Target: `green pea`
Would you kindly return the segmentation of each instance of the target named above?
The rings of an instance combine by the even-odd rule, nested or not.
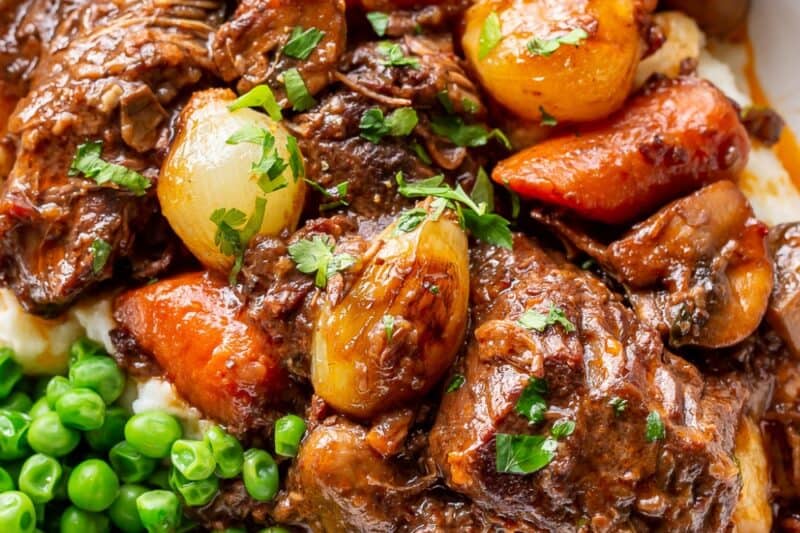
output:
[[[96,356],[109,356],[102,345],[87,338],[82,338],[71,345],[69,352],[69,365],[71,366],[86,358]]]
[[[29,452],[29,448],[27,444],[27,435],[31,422],[30,417],[26,414],[16,411],[0,410],[0,460],[5,461],[11,461],[25,457]]]
[[[187,505],[195,507],[204,506],[213,500],[219,489],[219,480],[214,476],[201,480],[190,480],[183,476],[179,470],[173,467],[170,473],[170,488],[181,495]]]
[[[279,482],[279,474],[277,465],[271,455],[264,450],[256,449],[251,449],[244,453],[243,478],[245,487],[249,495],[254,499],[258,501],[268,501],[273,499],[278,492]]]
[[[171,461],[175,468],[189,480],[194,481],[205,479],[213,475],[216,467],[216,463],[210,447],[205,441],[182,440],[178,440],[173,443],[171,450]]]
[[[109,453],[109,460],[120,479],[126,483],[136,483],[144,481],[154,472],[157,465],[157,460],[145,456],[127,441],[122,441],[113,446]]]
[[[22,378],[22,367],[14,360],[14,350],[3,346],[0,350],[0,399],[6,398],[15,386]]]
[[[60,524],[60,533],[108,533],[110,530],[110,524],[108,518],[99,513],[90,512],[78,508],[74,506],[70,506],[64,512],[61,517]]]
[[[276,422],[274,428],[274,442],[275,452],[279,455],[287,457],[294,457],[297,455],[300,443],[306,430],[306,425],[302,418],[296,415],[291,414],[280,418]]]
[[[31,407],[28,411],[29,416],[33,419],[35,419],[44,414],[50,412],[54,412],[51,408],[47,401],[47,397],[40,397]]]
[[[125,533],[139,533],[145,531],[138,513],[136,505],[136,499],[141,495],[149,491],[144,485],[130,484],[125,484],[120,487],[119,495],[108,510],[108,514],[114,525]]]
[[[11,491],[15,489],[14,479],[8,471],[4,468],[0,466],[0,493]]]
[[[182,428],[176,419],[169,414],[159,411],[151,411],[134,415],[126,423],[124,432],[126,440],[147,457],[158,458],[165,458],[169,456],[173,443],[182,437]]]
[[[71,366],[69,370],[69,380],[74,388],[87,388],[95,391],[102,397],[106,404],[111,404],[119,398],[124,390],[125,384],[125,376],[112,358],[105,356],[90,356],[81,359]]]
[[[84,431],[99,429],[104,424],[106,405],[102,398],[94,391],[84,388],[77,388],[66,391],[57,401],[55,409],[65,426]]]
[[[119,483],[117,476],[107,463],[98,459],[89,459],[76,466],[70,474],[67,487],[68,496],[74,505],[86,511],[99,512],[107,509],[118,495]]]
[[[36,513],[32,500],[25,494],[18,491],[7,491],[0,494],[0,531],[6,532],[23,533],[33,532],[36,525]]]
[[[27,412],[32,408],[33,403],[29,395],[21,391],[14,391],[0,404],[0,409],[15,410],[13,411]]]
[[[61,457],[69,454],[77,447],[80,442],[80,433],[63,425],[61,420],[57,413],[53,412],[48,412],[34,419],[31,424],[27,437],[29,445],[37,452],[55,457]]]
[[[181,512],[179,500],[173,492],[165,490],[155,490],[146,492],[140,495],[136,500],[136,504],[140,519],[147,531],[151,533],[165,533],[174,531],[178,526],[181,520]]]
[[[47,384],[45,395],[49,406],[54,409],[57,401],[63,394],[72,388],[67,378],[62,376],[54,376]]]
[[[55,489],[62,475],[62,466],[53,458],[43,454],[34,454],[25,461],[22,467],[19,477],[19,489],[23,492],[27,494],[34,503],[43,504],[53,499]]]
[[[100,428],[86,432],[85,437],[87,442],[92,449],[99,452],[104,452],[108,451],[117,443],[124,440],[124,428],[128,419],[128,415],[125,409],[116,406],[107,408],[103,425]]]
[[[241,473],[244,457],[244,453],[240,442],[235,438],[218,426],[212,426],[205,433],[204,439],[211,448],[214,458],[217,464],[216,473],[219,477],[226,479],[237,477]]]

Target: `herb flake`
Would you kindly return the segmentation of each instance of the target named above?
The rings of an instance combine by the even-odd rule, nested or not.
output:
[[[406,56],[402,48],[399,44],[386,41],[378,44],[378,51],[387,59],[380,63],[385,66],[402,67],[408,67],[414,69],[418,69],[420,65],[419,59],[411,56]]]
[[[529,420],[532,424],[537,424],[544,421],[544,416],[547,409],[547,404],[544,397],[547,392],[547,384],[544,379],[533,377],[523,390],[515,405],[515,411]]]
[[[334,254],[334,244],[330,237],[317,235],[310,239],[304,239],[296,242],[288,247],[290,257],[296,264],[296,268],[301,272],[307,274],[315,274],[315,285],[320,288],[325,288],[330,277],[339,272],[347,269],[355,264],[355,258],[348,254]]]
[[[282,115],[281,108],[269,86],[265,85],[257,85],[249,91],[232,102],[228,107],[229,111],[234,111],[244,108],[261,108],[269,115],[272,120],[277,121],[282,120]]]
[[[90,244],[90,249],[92,256],[92,270],[95,275],[100,274],[106,266],[112,250],[111,245],[106,241],[102,239],[96,239]]]
[[[298,26],[293,29],[290,38],[282,50],[284,54],[295,59],[306,60],[311,54],[325,36],[325,32],[313,27],[304,30],[302,27]]]
[[[566,316],[565,312],[560,308],[551,303],[548,313],[546,315],[533,309],[528,310],[523,313],[518,320],[518,324],[524,328],[530,330],[534,330],[538,332],[543,332],[549,327],[557,324],[562,326],[567,333],[571,333],[575,331],[576,327]]]
[[[528,474],[541,470],[550,464],[555,457],[555,452],[558,446],[557,441],[551,437],[532,435],[514,435],[499,433],[496,436],[496,470],[501,473]]]
[[[456,391],[460,389],[464,385],[465,381],[465,377],[460,374],[455,374],[450,381],[445,389],[445,393],[451,393]]]
[[[588,34],[583,28],[576,28],[566,34],[550,39],[546,39],[534,38],[529,41],[526,46],[529,52],[534,55],[548,57],[558,50],[562,44],[567,45],[579,46],[584,40],[588,38]]]
[[[493,11],[487,17],[484,21],[479,38],[479,59],[483,61],[491,52],[503,39],[500,19],[498,14]]]
[[[613,409],[614,413],[617,417],[621,416],[627,408],[628,403],[627,400],[614,396],[609,402],[609,406]]]
[[[68,176],[76,176],[80,175],[93,180],[99,185],[110,183],[127,190],[138,196],[143,196],[152,185],[148,179],[139,173],[123,166],[105,161],[101,157],[103,145],[103,141],[89,141],[78,146],[73,160],[68,171]]]
[[[292,105],[294,110],[300,112],[305,111],[316,105],[316,101],[309,92],[305,83],[299,71],[294,67],[283,72],[283,80],[288,100]]]
[[[408,107],[404,107],[395,110],[386,117],[380,108],[372,108],[366,111],[362,117],[359,125],[361,138],[362,137],[373,143],[378,144],[384,136],[401,137],[409,135],[418,124],[418,116],[415,109]]]
[[[657,411],[651,411],[646,418],[646,431],[645,435],[647,442],[651,443],[665,438],[666,434],[666,430],[660,415]]]
[[[366,17],[370,23],[375,33],[380,37],[385,36],[389,23],[389,15],[385,13],[375,11],[377,12],[371,12],[366,15]]]

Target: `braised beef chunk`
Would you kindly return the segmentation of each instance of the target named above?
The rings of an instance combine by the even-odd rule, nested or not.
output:
[[[779,333],[790,350],[796,358],[800,358],[800,223],[778,225],[771,229],[769,235],[769,247],[775,262],[776,281],[767,314],[767,319],[772,327]]]
[[[396,3],[391,0],[361,0],[357,2],[366,12],[377,12],[386,13],[388,18],[384,35],[391,37],[399,37],[405,35],[434,33],[443,31],[457,25],[464,12],[472,2],[468,0],[452,0],[435,5],[429,5],[425,2],[420,2],[415,5],[407,5],[408,9],[397,9]],[[362,20],[364,16],[363,12],[354,10],[354,16]]]
[[[300,2],[285,0],[245,0],[240,2],[232,18],[222,26],[216,34],[213,46],[214,59],[222,78],[229,82],[237,80],[237,89],[242,93],[259,84],[266,83],[284,97],[282,73],[291,68],[297,69],[311,94],[315,94],[330,83],[340,56],[344,51],[347,36],[344,0],[304,0]],[[292,40],[302,32],[314,29],[322,33],[318,45],[306,55],[302,47],[292,47]]]
[[[464,146],[456,146],[448,139],[433,132],[431,122],[435,116],[445,115],[451,104],[452,119],[471,122],[474,118],[463,109],[465,99],[477,106],[473,111],[481,118],[485,112],[475,89],[454,53],[450,36],[435,39],[411,37],[389,44],[368,43],[359,46],[345,56],[338,78],[340,84],[312,110],[296,117],[290,126],[299,139],[306,161],[308,177],[325,189],[332,190],[343,182],[347,183],[347,201],[352,212],[370,218],[391,216],[412,203],[398,195],[395,178],[398,172],[403,172],[408,181],[416,181],[445,171],[451,179],[474,177],[477,168],[474,155]],[[416,112],[418,123],[410,136],[393,136],[387,132],[371,137],[374,131],[362,126],[362,121],[370,122],[369,114],[379,113],[384,119],[397,110],[412,106]],[[388,65],[387,46],[394,46],[399,53],[414,65]],[[319,204],[329,203],[330,198],[319,198]]]
[[[169,120],[182,93],[214,70],[205,45],[219,21],[221,2],[167,3],[149,0],[120,4],[110,1],[92,2],[74,13],[55,31],[58,44],[39,66],[32,79],[31,91],[18,105],[8,129],[20,139],[18,155],[0,200],[0,261],[4,283],[12,287],[28,310],[45,314],[57,312],[87,288],[113,275],[115,263],[125,260],[135,275],[153,276],[170,262],[170,237],[149,242],[151,235],[169,235],[160,217],[153,187],[142,198],[122,186],[100,185],[69,170],[79,144],[89,141],[103,142],[101,159],[141,173],[150,184],[154,183],[170,137]],[[138,250],[147,250],[145,257],[137,257]]]
[[[530,525],[535,530],[562,531],[585,523],[594,530],[719,531],[728,527],[739,490],[738,470],[732,459],[733,438],[745,394],[744,387],[734,381],[705,380],[693,365],[665,351],[656,333],[642,324],[595,278],[543,250],[536,244],[518,235],[513,251],[485,248],[474,251],[473,289],[474,333],[461,368],[465,383],[458,390],[446,393],[430,437],[431,452],[451,488],[466,495],[483,508]]]

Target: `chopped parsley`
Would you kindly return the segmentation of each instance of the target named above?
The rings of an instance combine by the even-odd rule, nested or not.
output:
[[[554,458],[558,444],[555,438],[535,435],[514,435],[500,433],[496,434],[496,470],[501,473],[530,474],[545,468]]]
[[[275,143],[275,136],[267,130],[256,126],[246,126],[234,133],[226,142],[233,145],[243,143],[261,145],[261,158],[252,164],[251,169],[258,179],[257,183],[265,195],[284,188],[289,184],[283,174],[289,165],[278,153]]]
[[[523,313],[518,320],[518,324],[524,328],[530,330],[535,330],[539,332],[544,332],[550,326],[560,324],[568,334],[576,330],[575,326],[566,316],[565,312],[560,308],[551,303],[548,313],[546,315],[535,310],[531,309]]]
[[[588,38],[588,33],[581,28],[577,28],[564,35],[549,39],[534,38],[527,43],[526,47],[531,54],[546,57],[551,55],[563,44],[568,45],[579,46],[584,40]]]
[[[628,403],[627,400],[614,396],[609,402],[609,406],[613,409],[615,416],[620,416],[627,408]]]
[[[448,384],[445,390],[446,393],[451,393],[456,391],[464,385],[465,381],[465,377],[460,374],[455,374]]]
[[[302,153],[300,151],[297,140],[294,136],[290,135],[287,138],[287,144],[286,148],[289,154],[289,163],[295,183],[299,179],[305,177],[305,171]]]
[[[493,11],[487,17],[484,21],[479,38],[479,59],[484,60],[489,54],[503,39],[500,20],[498,14]]]
[[[324,211],[344,206],[345,207],[349,205],[346,199],[348,191],[349,185],[347,181],[344,181],[328,189],[326,189],[317,183],[309,179],[305,179],[306,183],[319,192],[326,198],[331,200],[329,202],[323,203],[319,208]]]
[[[419,208],[414,208],[402,212],[398,219],[395,234],[399,234],[400,232],[409,233],[415,230],[427,217],[428,213],[425,209]]]
[[[666,435],[665,427],[659,413],[656,411],[651,411],[646,418],[646,431],[645,435],[647,442],[653,442],[664,439]]]
[[[418,69],[420,65],[418,58],[407,56],[404,54],[403,50],[399,44],[386,41],[378,44],[377,50],[387,59],[380,63],[385,66],[404,67]]]
[[[488,130],[483,126],[479,124],[466,125],[461,117],[454,115],[435,115],[432,120],[431,127],[434,133],[447,138],[459,147],[477,147],[486,145],[490,139],[496,139],[504,145],[507,149],[511,149],[512,145],[506,135],[499,129]]]
[[[555,439],[560,440],[569,436],[574,432],[576,425],[574,421],[566,419],[562,419],[555,422],[551,429],[550,433]]]
[[[111,183],[129,191],[138,196],[143,196],[152,184],[147,178],[137,172],[120,165],[104,161],[101,157],[103,145],[103,141],[89,141],[78,146],[73,160],[68,171],[68,176],[77,176],[81,174],[85,177],[93,180],[99,185]]]
[[[443,90],[437,93],[437,99],[448,114],[452,114],[455,112],[455,108],[447,90]]]
[[[381,12],[369,12],[366,16],[372,27],[375,33],[380,37],[385,36],[389,23],[389,15],[385,13]]]
[[[495,206],[494,193],[494,188],[485,170],[481,167],[478,171],[475,183],[471,192],[471,198],[478,204],[485,203],[489,212],[494,211]]]
[[[516,220],[519,216],[521,209],[521,204],[519,195],[515,192],[509,189],[508,190],[510,196],[512,211],[512,215],[511,213],[512,218]]]
[[[418,124],[418,117],[417,112],[412,108],[408,107],[404,107],[395,110],[386,117],[380,108],[372,108],[366,111],[362,117],[359,125],[362,137],[373,143],[378,144],[384,136],[402,137],[411,133]]]
[[[382,318],[382,322],[387,339],[387,343],[391,343],[394,335],[395,317],[390,315],[384,315]]]
[[[261,108],[269,115],[272,120],[277,121],[282,120],[282,115],[281,108],[269,86],[265,85],[257,85],[243,95],[238,98],[228,106],[229,111],[233,111],[244,108]]]
[[[210,219],[217,227],[215,238],[215,244],[223,255],[233,257],[235,262],[229,275],[229,283],[234,284],[243,264],[245,248],[261,228],[264,219],[266,204],[266,198],[256,198],[253,214],[248,219],[246,214],[235,208],[230,209],[220,208],[213,212]]]
[[[316,235],[311,239],[303,239],[289,246],[288,250],[290,257],[296,264],[296,268],[301,272],[307,274],[315,274],[315,284],[320,288],[325,288],[330,277],[341,271],[348,269],[355,263],[355,258],[348,254],[334,254],[334,244],[330,238]]]
[[[439,211],[448,207],[455,210],[462,225],[471,231],[476,238],[490,244],[510,249],[512,245],[512,236],[509,227],[509,221],[498,215],[491,213],[485,203],[477,203],[464,192],[463,188],[459,185],[454,189],[444,182],[444,177],[440,175],[408,184],[403,177],[403,173],[399,172],[396,177],[399,193],[406,198],[419,198],[432,197],[443,200],[438,203]]]
[[[316,105],[316,101],[309,92],[305,83],[300,73],[296,68],[291,68],[283,72],[283,80],[289,102],[293,105],[293,110],[301,112],[307,110]]]
[[[547,409],[547,404],[544,397],[547,392],[547,384],[544,379],[533,377],[523,390],[515,406],[515,411],[529,420],[532,424],[537,424],[544,421],[544,415]]]
[[[555,127],[558,123],[557,119],[546,111],[543,106],[539,106],[540,115],[541,115],[540,125],[547,127]]]
[[[90,246],[90,250],[93,258],[92,263],[92,271],[96,276],[102,272],[106,265],[111,253],[111,245],[106,241],[102,239],[95,239]]]
[[[325,32],[313,27],[304,30],[302,27],[298,26],[293,29],[290,38],[283,49],[283,53],[290,57],[301,60],[306,60],[311,54],[325,36]]]
[[[429,290],[432,294],[437,295],[440,293],[440,290],[438,286],[436,285],[431,285],[429,288]]]
[[[480,107],[478,103],[471,99],[465,97],[462,100],[462,106],[467,113],[471,114],[475,114],[479,111]]]

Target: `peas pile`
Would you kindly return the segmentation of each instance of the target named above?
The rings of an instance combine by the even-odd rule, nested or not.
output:
[[[189,531],[197,527],[184,516],[183,506],[203,506],[211,502],[218,492],[220,479],[241,477],[250,496],[257,501],[272,501],[279,489],[279,468],[270,453],[260,449],[244,450],[238,440],[217,426],[210,426],[202,440],[184,439],[180,422],[166,412],[152,411],[131,415],[116,403],[125,389],[126,377],[100,345],[83,338],[70,348],[69,375],[36,380],[24,377],[9,348],[0,348],[0,533],[59,531],[63,533],[100,533],[118,530],[128,533],[148,532],[153,533]],[[294,457],[307,427],[301,418],[290,414],[275,423],[275,452],[281,456]],[[261,533],[287,532],[283,527],[271,527]]]

